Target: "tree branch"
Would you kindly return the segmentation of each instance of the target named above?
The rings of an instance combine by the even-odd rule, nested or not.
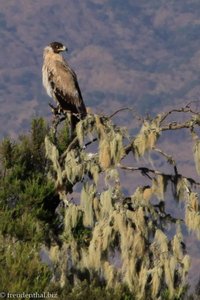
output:
[[[60,157],[60,161],[62,161],[70,150],[75,146],[73,145],[76,145],[78,141],[78,137],[75,137],[72,141],[68,146],[66,150],[64,151]]]
[[[178,172],[176,162],[172,157],[173,156],[170,156],[164,152],[160,149],[156,148],[153,148],[154,151],[157,152],[162,155],[166,158],[168,163],[172,165],[173,165],[175,174],[178,175]]]
[[[198,124],[196,121],[191,119],[192,120],[189,120],[183,123],[179,123],[175,122],[169,123],[169,124],[164,126],[160,128],[162,132],[163,131],[172,130],[185,129],[189,129],[195,125]]]
[[[161,175],[167,177],[165,178],[169,178],[172,182],[176,182],[179,176],[180,179],[181,178],[188,180],[191,185],[194,184],[200,186],[200,182],[196,182],[193,178],[187,177],[177,173],[177,174],[174,175],[170,174],[166,174],[157,170],[152,169],[145,167],[133,167],[127,166],[120,164],[118,164],[118,167],[124,170],[131,171],[140,171],[142,175],[144,175],[148,177],[150,179],[152,179],[149,175],[148,173],[152,173],[156,175]]]
[[[127,107],[119,109],[107,117],[110,118],[111,118],[120,112],[127,110],[133,112],[133,109]]]
[[[193,111],[190,107],[190,106],[192,102],[191,102],[189,103],[184,107],[179,109],[173,109],[163,114],[163,116],[160,122],[161,123],[170,115],[175,112],[191,113],[197,115],[200,113]]]

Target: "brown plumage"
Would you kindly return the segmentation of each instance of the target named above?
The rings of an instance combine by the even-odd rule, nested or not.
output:
[[[72,116],[72,126],[75,127],[76,123],[81,119],[85,117],[87,113],[86,110],[78,83],[76,74],[69,66],[67,62],[60,53],[68,49],[62,44],[57,42],[53,42],[48,46],[44,48],[44,52],[43,57],[44,59],[42,71],[43,83],[48,95],[54,99],[58,105],[59,109],[63,110],[65,112],[71,112]]]

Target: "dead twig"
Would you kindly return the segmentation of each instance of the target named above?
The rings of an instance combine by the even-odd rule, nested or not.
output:
[[[131,109],[127,107],[119,109],[107,117],[110,118],[111,118],[120,112],[127,110],[133,112],[133,109]]]
[[[170,115],[175,112],[182,113],[180,112],[185,113],[191,113],[197,115],[200,113],[198,112],[197,112],[193,110],[192,110],[190,106],[192,102],[191,102],[186,105],[186,106],[179,109],[173,109],[163,114],[163,117],[161,119],[160,123],[161,123]]]
[[[166,174],[160,171],[152,169],[145,167],[133,167],[127,166],[120,164],[118,164],[118,167],[124,170],[131,171],[140,171],[142,175],[144,175],[148,177],[149,179],[153,179],[147,174],[150,173],[157,175],[161,175],[169,179],[173,182],[177,182],[178,177],[179,178],[182,178],[188,180],[188,182],[192,185],[196,185],[200,186],[200,182],[196,182],[193,178],[187,177],[177,173],[178,174],[172,175],[174,174]]]

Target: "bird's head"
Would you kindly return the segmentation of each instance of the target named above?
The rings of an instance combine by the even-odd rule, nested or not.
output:
[[[54,53],[58,53],[69,50],[67,48],[67,47],[62,44],[63,43],[57,42],[53,42],[48,46],[51,47]]]

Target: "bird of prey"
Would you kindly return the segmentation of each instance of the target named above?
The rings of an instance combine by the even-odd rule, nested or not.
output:
[[[87,113],[86,109],[81,93],[78,83],[76,74],[70,67],[66,61],[61,54],[63,51],[67,51],[67,49],[62,43],[56,42],[52,42],[51,44],[44,48],[43,59],[44,59],[43,64],[42,71],[43,85],[48,95],[55,100],[58,106],[58,110],[65,112],[70,112],[71,116],[72,128],[74,128],[79,120],[84,118]]]

